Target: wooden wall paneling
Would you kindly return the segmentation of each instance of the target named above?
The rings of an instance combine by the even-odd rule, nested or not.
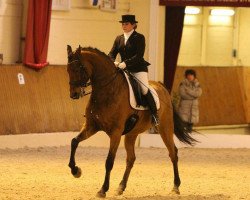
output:
[[[16,134],[39,133],[52,132],[75,131],[79,130],[84,122],[84,113],[89,97],[85,97],[79,100],[74,100],[70,99],[69,94],[68,75],[65,66],[49,66],[39,71],[33,70],[19,65],[15,66],[0,66],[0,134]],[[196,71],[203,90],[203,94],[200,99],[200,123],[197,125],[214,125],[241,124],[250,123],[250,68],[234,67],[193,67]],[[177,67],[173,90],[173,93],[178,91],[178,86],[183,77],[184,71],[189,67]],[[18,85],[17,73],[23,73],[25,80],[25,85]]]
[[[84,117],[83,116],[88,98],[83,98],[79,100],[70,100],[69,93],[68,76],[65,66],[50,66],[44,69],[37,71],[21,66],[0,66],[0,90],[2,91],[0,97],[0,113],[2,113],[0,117],[0,134],[19,134],[39,132],[57,132],[74,130],[75,131],[80,129],[84,121]],[[18,72],[23,73],[25,80],[25,85],[18,85],[17,74]]]
[[[249,123],[250,125],[250,67],[246,67],[245,69],[244,67],[244,89],[245,93],[244,91],[244,96],[246,103],[246,113],[247,123]]]

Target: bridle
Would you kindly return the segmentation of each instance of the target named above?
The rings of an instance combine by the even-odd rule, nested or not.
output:
[[[70,81],[69,83],[71,86],[80,87],[87,87],[91,85],[91,82],[90,81],[85,83],[84,84],[85,80],[83,80],[83,77],[88,77],[88,72],[87,74],[86,67],[79,61],[81,60],[76,59],[68,63],[68,65],[73,64],[71,63],[78,62],[80,65],[79,66],[81,77],[81,79],[79,80],[74,81]]]
[[[86,93],[84,90],[84,88],[85,88],[92,85],[91,81],[89,81],[85,83],[84,84],[85,80],[82,78],[85,77],[89,77],[89,76],[86,69],[88,68],[84,66],[79,59],[76,59],[72,61],[67,64],[69,65],[73,63],[78,61],[79,65],[80,72],[79,72],[81,76],[80,80],[72,81],[69,82],[70,85],[76,87],[81,87],[81,95],[84,96],[85,96],[92,93],[92,91],[90,91]],[[116,78],[119,73],[117,72],[120,70],[117,70],[114,75],[114,77],[110,78],[112,79],[107,82],[108,83],[102,84],[102,87],[105,87],[112,83]]]

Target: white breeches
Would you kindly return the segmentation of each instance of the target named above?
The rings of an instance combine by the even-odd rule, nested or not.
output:
[[[140,72],[136,73],[132,73],[136,78],[140,86],[141,90],[144,96],[145,95],[146,95],[148,91],[149,86],[148,73],[146,72]]]

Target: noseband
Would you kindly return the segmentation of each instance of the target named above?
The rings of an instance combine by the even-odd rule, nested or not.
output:
[[[90,82],[84,83],[85,82],[82,78],[84,76],[81,76],[81,78],[80,80],[75,81],[71,81],[68,83],[72,86],[77,87],[87,87],[91,85],[91,83]],[[80,61],[76,59],[77,60],[74,60],[68,63],[69,65],[75,62],[78,62],[80,65],[79,70],[80,68],[80,74],[82,75],[82,74],[87,77],[88,77],[88,72],[87,74],[86,68]]]
[[[81,87],[82,95],[83,96],[87,95],[91,93],[91,91],[86,93],[83,89],[93,84],[90,81],[85,83],[84,82],[86,81],[81,78],[87,76],[88,78],[88,72],[87,74],[86,67],[79,61],[81,60],[76,59],[72,61],[67,64],[69,65],[75,62],[78,62],[80,67],[79,66],[80,70],[80,74],[82,75],[80,80],[75,81],[71,81],[68,83],[72,86],[77,87]],[[114,74],[114,76],[109,80],[101,86],[104,87],[105,87],[112,83],[116,78],[118,74],[119,70],[117,70]]]

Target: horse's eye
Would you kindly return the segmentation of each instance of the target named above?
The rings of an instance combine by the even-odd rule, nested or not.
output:
[[[68,57],[68,61],[72,61],[73,57],[74,56],[70,55]]]
[[[79,68],[75,68],[72,70],[76,73],[80,72],[80,69]]]

